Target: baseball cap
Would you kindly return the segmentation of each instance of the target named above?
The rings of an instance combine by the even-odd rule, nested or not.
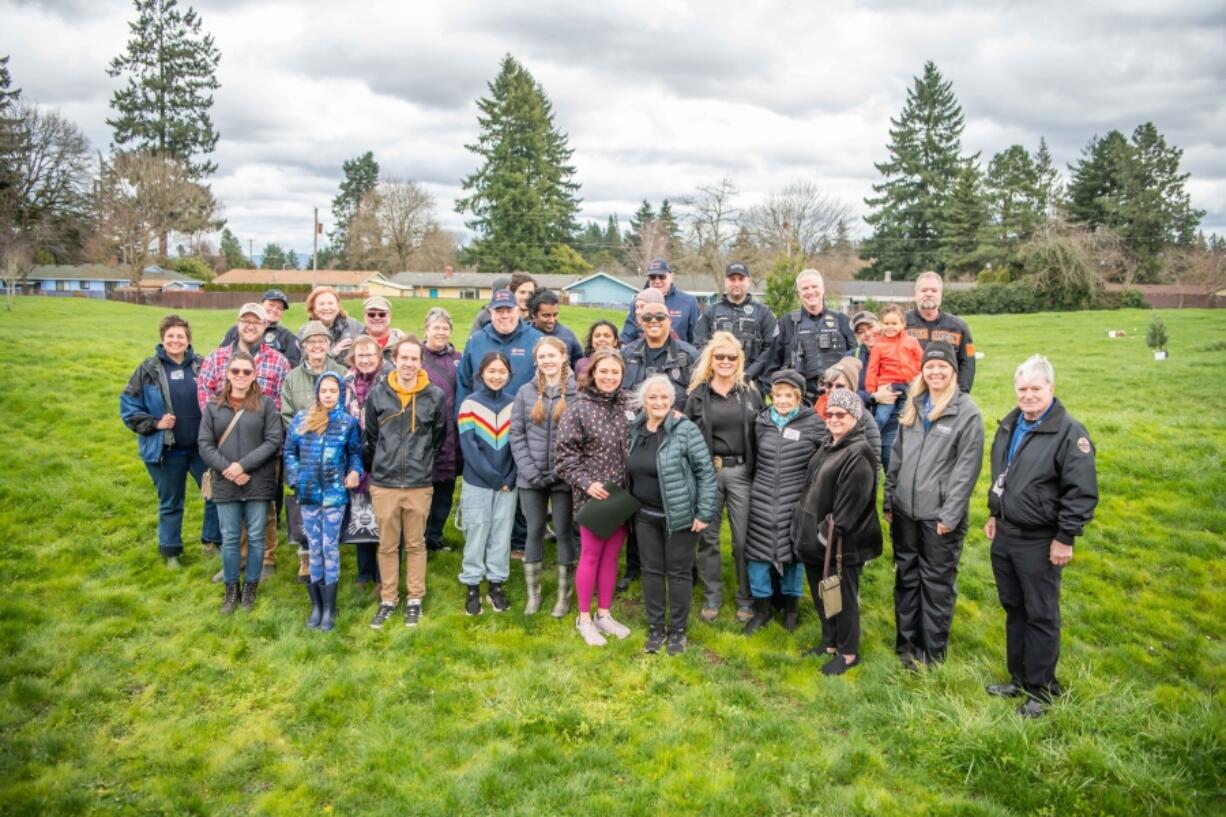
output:
[[[725,276],[730,277],[737,275],[749,278],[749,272],[745,264],[741,262],[734,262],[727,265]]]
[[[283,305],[284,309],[289,310],[289,302],[288,298],[284,292],[278,289],[269,289],[262,296],[261,301],[268,301],[273,300],[280,301]]]
[[[363,302],[363,311],[373,308],[380,309],[391,312],[390,302],[385,298],[377,295],[369,297]]]
[[[238,311],[238,318],[241,319],[244,315],[253,314],[262,321],[267,322],[267,315],[265,310],[260,303],[249,302],[243,305]]]
[[[509,290],[504,289],[500,289],[493,292],[488,308],[492,310],[502,308],[518,308],[518,304],[515,297]]]
[[[851,326],[854,331],[861,324],[867,322],[878,322],[878,317],[872,312],[867,310],[863,310],[856,313],[851,320]]]
[[[648,277],[655,275],[664,275],[674,272],[669,264],[666,260],[659,258],[655,258],[649,264],[646,273]]]

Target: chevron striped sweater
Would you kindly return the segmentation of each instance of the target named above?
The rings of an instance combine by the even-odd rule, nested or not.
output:
[[[516,468],[510,444],[510,433],[513,397],[507,390],[492,391],[482,386],[479,390],[467,396],[460,405],[457,423],[459,440],[464,462],[463,479],[467,484],[499,491],[504,487],[514,489],[516,480]]]

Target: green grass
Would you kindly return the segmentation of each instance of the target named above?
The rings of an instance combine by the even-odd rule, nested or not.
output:
[[[6,433],[0,502],[0,814],[596,814],[1217,815],[1226,812],[1225,624],[1226,448],[1226,312],[1168,311],[1171,359],[1157,364],[1142,343],[1149,313],[1134,311],[972,319],[981,359],[974,395],[992,431],[1011,403],[1010,373],[1026,355],[1043,350],[1056,364],[1058,392],[1098,444],[1102,503],[1065,576],[1062,680],[1069,693],[1042,720],[1027,723],[981,689],[1003,676],[1003,625],[983,535],[985,477],[974,499],[948,663],[922,675],[905,674],[894,659],[889,555],[869,565],[863,580],[864,666],[840,679],[824,679],[800,653],[818,638],[818,622],[809,606],[794,637],[775,624],[753,638],[742,638],[727,609],[717,625],[691,624],[691,650],[681,658],[643,656],[644,618],[635,592],[614,604],[636,634],[603,650],[585,649],[569,621],[522,616],[522,578],[513,568],[511,613],[468,618],[462,612],[458,551],[431,557],[426,615],[416,632],[394,623],[378,633],[366,626],[375,604],[342,586],[340,627],[329,636],[304,630],[307,600],[286,557],[252,615],[218,616],[221,589],[207,581],[217,565],[189,546],[182,572],[168,573],[156,555],[154,491],[117,412],[117,395],[137,362],[151,351],[162,310],[76,300],[22,298],[13,313],[0,313],[0,414]],[[229,312],[190,313],[199,349],[207,350],[234,318]],[[396,327],[418,329],[427,304],[396,304]],[[187,542],[199,533],[200,507],[192,502],[184,528]],[[465,329],[480,304],[456,304],[456,325]],[[578,332],[595,313],[569,308],[564,316]],[[342,576],[353,577],[353,553],[346,548]],[[1108,328],[1129,329],[1126,339],[1107,340]]]

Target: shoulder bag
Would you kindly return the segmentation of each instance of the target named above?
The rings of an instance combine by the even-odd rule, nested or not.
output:
[[[838,615],[842,609],[841,586],[841,573],[843,557],[843,544],[842,537],[838,538],[836,546],[834,534],[835,523],[832,515],[826,515],[826,544],[823,571],[823,577],[819,585],[820,598],[822,603],[824,617],[829,619]],[[830,575],[830,560],[831,552],[837,547],[835,575]]]
[[[213,481],[212,476],[213,472],[213,468],[208,468],[203,475],[200,483],[201,493],[204,499],[211,500],[213,496]],[[217,443],[217,448],[220,449],[228,438],[239,420],[246,410],[241,408],[235,415],[223,433],[220,439]]]

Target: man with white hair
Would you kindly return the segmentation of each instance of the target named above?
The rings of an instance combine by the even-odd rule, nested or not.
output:
[[[815,269],[806,269],[797,275],[795,285],[802,307],[778,318],[776,333],[772,341],[767,375],[783,369],[794,369],[804,376],[806,383],[806,398],[810,403],[818,397],[821,378],[825,371],[844,357],[855,353],[857,341],[847,316],[824,306],[825,287],[821,273]]]
[[[905,314],[906,333],[917,339],[922,347],[926,347],[930,342],[937,341],[948,343],[956,351],[959,389],[970,394],[975,376],[975,349],[969,328],[965,321],[941,309],[943,293],[943,280],[938,273],[931,271],[921,272],[915,282],[915,308]]]
[[[1062,570],[1072,559],[1074,541],[1093,518],[1098,499],[1094,447],[1084,426],[1073,418],[1054,396],[1054,370],[1047,358],[1036,354],[1018,366],[1013,380],[1018,406],[1001,421],[991,447],[991,485],[988,496],[989,517],[984,530],[991,543],[991,560],[1000,601],[1006,613],[1007,664],[1010,674],[1010,682],[988,685],[987,693],[1001,697],[1028,696],[1018,714],[1031,718],[1042,715],[1048,702],[1061,692],[1055,673],[1060,647],[1060,590]]]

